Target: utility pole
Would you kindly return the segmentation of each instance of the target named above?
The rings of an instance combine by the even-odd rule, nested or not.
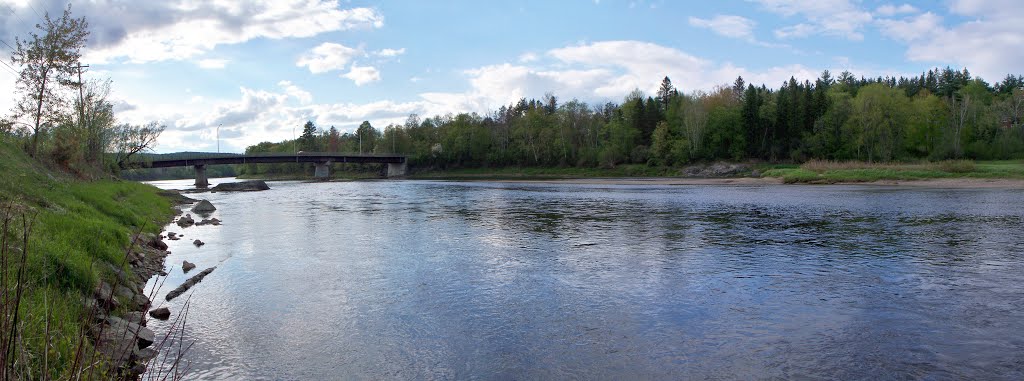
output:
[[[90,67],[87,65],[82,65],[79,61],[73,69],[77,69],[79,93],[80,99],[80,115],[79,124],[82,129],[89,128],[87,138],[89,154],[94,153],[93,150],[97,148],[98,142],[93,141],[95,137],[92,132],[91,129],[85,121],[84,85],[82,78],[82,69]],[[99,153],[100,158],[102,163],[102,154]]]
[[[223,124],[219,124],[217,127],[216,131],[217,145],[217,152],[220,153],[219,136],[219,130],[222,125]]]

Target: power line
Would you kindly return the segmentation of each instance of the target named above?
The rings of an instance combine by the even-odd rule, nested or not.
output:
[[[4,69],[9,71],[16,76],[20,75],[19,74],[19,72],[10,65],[9,64],[2,60],[0,60],[0,64],[1,63],[9,69]]]
[[[37,10],[33,7],[31,2],[27,2],[26,5],[28,5],[33,12],[37,14],[37,16],[41,19],[43,19],[43,16],[39,14]]]
[[[10,4],[5,3],[4,5],[9,9],[12,15],[13,15],[22,21],[23,25],[29,25],[28,28],[31,29],[30,24],[16,12]]]

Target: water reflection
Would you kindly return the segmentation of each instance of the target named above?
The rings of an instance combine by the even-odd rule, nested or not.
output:
[[[1017,190],[927,190],[847,186],[659,187],[379,181],[335,183],[275,182],[269,192],[205,194],[217,207],[222,226],[184,229],[187,240],[172,242],[170,261],[221,266],[196,289],[185,335],[196,342],[189,357],[193,377],[200,379],[249,378],[290,379],[323,378],[590,378],[1020,378],[1024,361],[1024,293],[1019,292],[1024,271],[1024,192]],[[177,270],[167,280],[175,285],[187,278]],[[184,243],[196,237],[208,243],[200,249]]]

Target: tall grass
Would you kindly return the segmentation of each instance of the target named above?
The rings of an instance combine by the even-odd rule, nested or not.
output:
[[[108,379],[115,377],[102,355],[97,355],[89,331],[95,317],[83,305],[101,279],[116,285],[120,280],[108,267],[113,266],[126,269],[126,252],[134,246],[130,237],[141,231],[155,233],[173,215],[169,200],[160,196],[157,189],[143,184],[113,180],[83,181],[53,170],[26,156],[19,148],[0,139],[0,216],[3,222],[0,249],[0,374],[0,380],[75,380]],[[116,315],[125,313],[123,309],[110,312]]]

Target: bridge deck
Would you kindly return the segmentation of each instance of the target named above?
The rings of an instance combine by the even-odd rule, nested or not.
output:
[[[260,154],[254,155],[220,154],[198,155],[186,158],[162,159],[131,163],[128,167],[145,168],[159,168],[185,166],[229,164],[276,163],[323,163],[327,162],[338,163],[367,163],[398,164],[406,162],[406,156],[391,155],[341,154],[337,153],[300,153],[296,154]]]

